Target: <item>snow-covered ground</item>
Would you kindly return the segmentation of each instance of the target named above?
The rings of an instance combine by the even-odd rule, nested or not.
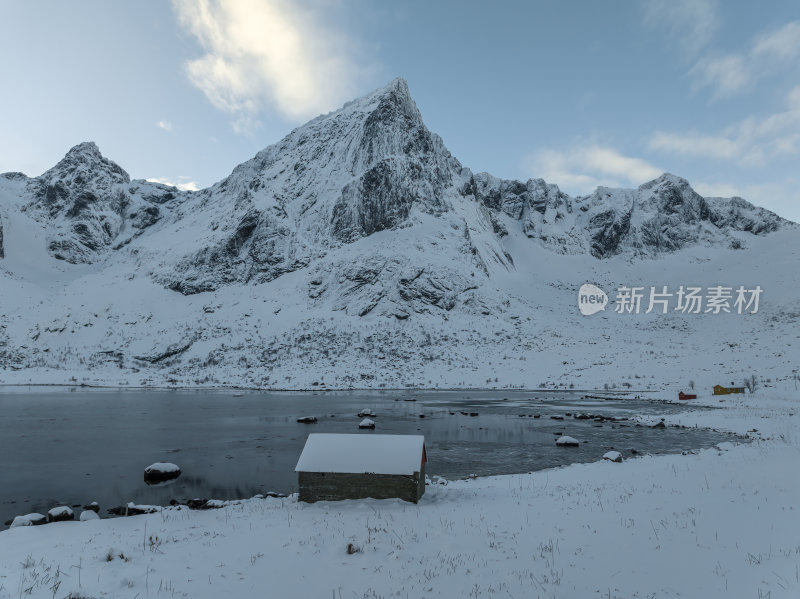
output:
[[[800,418],[797,414],[800,395],[791,381],[744,396],[701,396],[698,400],[722,409],[669,416],[666,424],[697,425],[745,433],[756,439],[751,444],[727,444],[695,454],[636,458],[617,464],[606,460],[535,473],[460,481],[430,486],[418,506],[393,500],[300,504],[295,499],[259,498],[228,503],[221,509],[200,512],[174,508],[145,516],[16,528],[0,533],[0,597],[319,597],[348,598],[406,597],[711,598],[797,598],[800,594]]]
[[[43,283],[24,288],[11,285],[0,288],[0,298],[7,311],[0,315],[0,350],[3,360],[2,383],[76,383],[117,385],[238,386],[281,389],[410,387],[449,388],[525,387],[598,388],[605,386],[659,389],[664,382],[686,384],[704,374],[721,377],[714,383],[738,383],[751,373],[774,379],[788,376],[798,365],[792,348],[800,339],[800,283],[798,235],[793,231],[781,231],[750,241],[751,251],[693,247],[655,260],[597,259],[590,256],[561,256],[542,248],[516,249],[514,244],[530,243],[509,233],[506,243],[517,257],[515,272],[495,273],[484,295],[493,297],[484,315],[477,306],[464,305],[445,313],[421,313],[404,320],[369,313],[365,317],[339,310],[326,298],[308,299],[308,288],[320,273],[292,272],[268,283],[245,286],[233,285],[209,293],[181,296],[127,270],[116,274],[84,272],[75,283],[54,292]],[[671,309],[669,314],[616,314],[612,308],[586,318],[577,311],[577,291],[588,280],[611,293],[620,285],[667,286],[674,292],[681,284],[763,287],[758,314],[684,314]],[[381,244],[420,262],[433,250],[426,245],[436,222],[428,227],[381,233],[346,247],[353,264]],[[165,355],[171,349],[180,353],[151,363],[131,358]],[[424,248],[417,254],[406,243],[410,236]]]

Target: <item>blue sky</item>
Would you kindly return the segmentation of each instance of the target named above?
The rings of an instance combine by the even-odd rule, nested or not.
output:
[[[403,75],[426,121],[466,167],[510,178],[543,177],[571,194],[588,193],[597,185],[635,186],[665,171],[686,177],[702,195],[738,195],[800,221],[800,5],[795,0],[755,3],[711,0],[631,2],[412,2],[235,0],[45,1],[0,0],[0,74],[0,171],[19,170],[35,176],[55,164],[72,145],[90,139],[135,178],[152,178],[192,187],[206,187],[228,174],[235,166],[312,117]]]

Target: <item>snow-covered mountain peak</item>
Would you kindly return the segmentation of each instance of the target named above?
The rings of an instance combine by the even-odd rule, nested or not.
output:
[[[96,144],[90,141],[78,144],[71,148],[62,159],[52,168],[36,178],[49,183],[57,180],[66,185],[87,185],[92,184],[107,187],[111,185],[130,183],[130,178],[127,172],[114,162],[103,156]]]
[[[21,203],[22,209],[45,228],[47,250],[54,258],[72,263],[93,263],[111,249],[120,247],[162,217],[161,209],[157,206],[185,194],[168,187],[141,181],[132,182],[127,172],[114,162],[103,156],[95,142],[84,142],[71,148],[55,166],[34,179],[15,175],[15,180],[22,181],[26,191]]]
[[[313,119],[233,170],[230,176],[193,198],[185,208],[188,226],[197,231],[201,244],[196,250],[184,256],[166,281],[169,287],[188,294],[215,288],[223,282],[247,280],[268,280],[306,265],[315,257],[327,253],[330,249],[405,224],[414,211],[437,216],[451,210],[453,199],[460,199],[461,167],[438,136],[428,131],[403,79],[395,79],[388,85],[351,102],[336,111]],[[216,223],[210,231],[208,222]]]
[[[406,80],[401,77],[397,77],[384,86],[355,99],[348,101],[340,108],[329,113],[318,116],[304,126],[342,114],[358,112],[365,113],[371,112],[380,104],[394,104],[411,112],[416,112],[416,117],[422,118],[412,97]]]

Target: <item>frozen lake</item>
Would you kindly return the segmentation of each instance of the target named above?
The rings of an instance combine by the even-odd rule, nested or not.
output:
[[[661,414],[705,408],[637,400],[583,400],[583,393],[495,391],[360,391],[301,393],[293,392],[231,391],[111,390],[76,388],[8,388],[0,390],[0,523],[30,511],[45,513],[53,506],[100,502],[102,516],[108,508],[128,502],[162,504],[194,498],[235,499],[267,491],[292,492],[296,486],[294,467],[309,432],[358,432],[356,414],[365,407],[377,413],[375,433],[425,434],[428,456],[427,474],[459,479],[470,474],[485,475],[520,473],[573,463],[597,461],[612,447],[628,458],[636,452],[657,454],[709,447],[732,437],[706,430],[638,427],[631,423],[578,420],[565,414],[588,413],[620,418],[641,414]],[[184,470],[180,478],[167,486],[149,487],[143,483],[143,468],[154,462],[174,462]],[[554,433],[564,433],[581,440],[580,448],[557,448]],[[318,417],[317,424],[299,424],[296,419],[309,414]]]

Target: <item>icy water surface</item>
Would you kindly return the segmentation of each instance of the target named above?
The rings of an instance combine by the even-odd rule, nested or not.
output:
[[[98,500],[103,511],[127,502],[161,504],[198,497],[223,499],[244,498],[266,491],[291,492],[297,487],[294,467],[309,432],[373,433],[357,429],[359,410],[370,407],[377,415],[375,433],[424,434],[428,453],[428,474],[454,478],[467,476],[520,473],[574,463],[596,461],[612,447],[629,459],[633,452],[659,454],[709,447],[732,437],[706,430],[638,427],[630,423],[577,420],[565,414],[588,413],[620,418],[641,414],[662,414],[704,408],[647,401],[584,399],[582,393],[488,391],[375,391],[303,393],[230,391],[108,390],[77,388],[32,389],[8,388],[0,391],[0,523],[28,512],[44,512],[57,505],[76,505]],[[158,461],[174,462],[184,470],[180,478],[165,487],[149,487],[143,483],[143,468]],[[554,444],[558,432],[580,439],[580,448],[559,448]],[[317,416],[317,424],[298,424],[296,418],[307,415]]]

